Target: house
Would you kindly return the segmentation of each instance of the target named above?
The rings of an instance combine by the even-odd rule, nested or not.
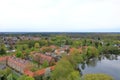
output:
[[[8,50],[5,52],[9,53],[16,52],[16,50]]]
[[[49,47],[53,49],[51,50],[54,50],[58,48],[57,46],[53,45],[49,46]]]
[[[33,72],[30,70],[31,64],[29,61],[23,59],[17,58],[14,56],[3,56],[5,57],[0,57],[0,62],[5,62],[5,65],[7,64],[10,68],[12,68],[17,71],[25,75],[33,77],[37,76],[41,76],[47,74],[48,74],[48,70],[50,74],[51,70],[52,72],[55,68],[55,66],[51,66],[43,69],[38,70],[34,72]],[[1,65],[1,69],[4,69],[5,66],[2,66]],[[3,64],[2,63],[2,65],[3,65]]]
[[[50,64],[48,65],[53,65],[55,63],[55,59],[53,57],[40,53],[36,53],[34,54],[34,58],[35,58],[39,57],[39,63],[42,64],[46,61]],[[34,59],[34,60],[35,60],[36,59]]]
[[[55,52],[56,55],[61,56],[62,53],[65,53],[65,50],[62,48],[58,49],[56,49]]]
[[[32,67],[32,63],[31,65],[30,62],[26,60],[19,58],[14,57],[16,56],[10,56],[7,61],[7,65],[12,68],[20,72],[20,73],[24,73],[24,70],[27,69],[31,68]]]
[[[34,76],[43,75],[44,75],[49,72],[49,73],[55,69],[55,66],[53,66],[39,70],[35,72],[34,71]]]

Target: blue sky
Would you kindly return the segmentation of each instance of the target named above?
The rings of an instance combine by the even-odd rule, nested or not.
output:
[[[0,32],[120,32],[120,0],[0,0]]]

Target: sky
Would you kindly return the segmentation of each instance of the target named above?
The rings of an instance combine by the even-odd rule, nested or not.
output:
[[[0,32],[120,32],[120,0],[0,0]]]

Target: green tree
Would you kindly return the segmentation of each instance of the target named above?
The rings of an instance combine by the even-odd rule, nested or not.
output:
[[[35,43],[35,42],[31,40],[32,41],[28,41],[28,47],[30,48],[34,47]]]
[[[20,77],[16,80],[36,80],[32,77],[31,77],[23,75],[23,76]]]
[[[25,52],[24,56],[27,57],[28,57],[30,53],[30,49],[26,49]]]
[[[40,46],[39,43],[35,43],[34,45],[34,49],[35,51],[39,51]]]
[[[43,80],[49,80],[51,73],[51,72],[50,68],[46,68],[45,73],[43,77]]]
[[[52,48],[48,47],[44,47],[46,46],[43,47],[40,49],[42,53],[48,52],[52,52]]]
[[[110,46],[106,46],[104,47],[102,52],[105,54],[120,54],[120,49],[118,47]]]
[[[8,75],[11,73],[11,69],[9,68],[7,68],[3,70],[0,70],[0,77],[2,77],[6,80],[7,80]]]
[[[28,49],[28,44],[24,44],[22,47],[23,51],[24,50]]]
[[[0,55],[6,54],[6,48],[4,44],[1,44],[0,47]]]
[[[35,43],[34,48],[38,48],[36,49],[40,48],[40,47],[39,43]]]
[[[74,71],[74,69],[72,65],[71,66],[70,62],[65,59],[61,59],[57,64],[55,67],[55,69],[52,73],[52,77],[51,75],[52,80],[66,80],[66,78],[70,73]]]
[[[106,74],[87,74],[83,76],[84,80],[114,80],[112,77]]]
[[[82,61],[83,63],[83,59],[79,51],[80,50],[75,49],[72,53],[71,52],[69,56],[67,56],[67,60],[71,63],[74,68],[74,69],[78,69],[78,63],[79,65]]]
[[[43,68],[45,68],[49,66],[48,60],[47,62],[46,59],[42,65]]]
[[[99,55],[98,50],[97,48],[91,46],[90,45],[87,49],[86,55],[88,58],[97,57]]]
[[[73,73],[72,71],[66,79],[69,80],[81,80],[81,79],[80,75],[78,71],[73,71]]]
[[[10,73],[7,77],[7,80],[14,80],[13,77],[12,73],[11,75]]]
[[[73,46],[77,48],[77,47],[81,47],[82,46],[82,42],[78,40],[74,41],[73,42]]]
[[[22,57],[23,55],[21,51],[19,51],[16,53],[16,57]]]

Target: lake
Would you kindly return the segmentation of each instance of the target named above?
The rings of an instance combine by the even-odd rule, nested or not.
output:
[[[81,73],[82,75],[92,73],[102,73],[110,75],[116,80],[120,80],[120,55],[114,55],[110,54],[104,55],[106,54],[102,55],[101,55],[97,58],[93,58],[86,61],[85,62],[85,63],[79,65],[79,67],[81,71]]]

